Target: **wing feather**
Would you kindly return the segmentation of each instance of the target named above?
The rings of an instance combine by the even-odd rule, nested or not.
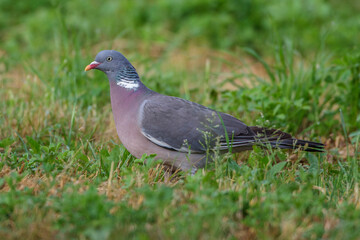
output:
[[[140,109],[140,126],[142,134],[152,142],[162,147],[178,151],[187,152],[190,150],[194,153],[203,153],[209,148],[213,148],[218,138],[223,139],[225,136],[225,129],[229,136],[254,136],[253,132],[249,127],[239,120],[228,114],[218,112],[198,104],[179,98],[160,95],[156,95],[144,102]],[[221,123],[220,116],[224,123],[225,127]]]

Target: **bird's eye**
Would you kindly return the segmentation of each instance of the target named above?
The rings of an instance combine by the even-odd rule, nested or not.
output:
[[[110,56],[109,55],[106,59],[107,62],[108,60],[108,62],[112,61],[113,58]]]

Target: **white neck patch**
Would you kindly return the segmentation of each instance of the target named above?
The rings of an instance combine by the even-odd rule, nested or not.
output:
[[[134,81],[123,79],[119,79],[121,80],[117,80],[116,83],[119,86],[129,90],[137,90],[137,89],[139,86],[139,81]]]
[[[119,86],[124,88],[128,90],[133,90],[133,91],[137,90],[140,85],[140,80],[138,75],[136,71],[133,67],[126,67],[128,68],[119,69],[116,74],[116,84]]]

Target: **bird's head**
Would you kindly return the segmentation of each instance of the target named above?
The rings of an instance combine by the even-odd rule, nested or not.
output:
[[[88,65],[86,66],[85,71],[88,71],[92,69],[97,69],[106,73],[119,71],[117,70],[131,66],[130,62],[120,53],[114,50],[104,50],[100,52],[99,52],[95,58],[95,60]]]
[[[91,62],[90,64],[86,66],[85,71],[88,71],[92,69],[97,69],[107,74],[108,78],[111,82],[115,82],[119,86],[128,90],[137,90],[141,84],[140,79],[135,69],[127,59],[120,53],[114,50],[103,50],[96,55],[95,61]]]

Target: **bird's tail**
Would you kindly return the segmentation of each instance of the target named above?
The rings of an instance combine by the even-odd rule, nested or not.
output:
[[[278,130],[262,128],[262,127],[251,126],[250,128],[256,133],[258,137],[257,136],[258,141],[264,144],[270,144],[271,147],[283,149],[299,149],[310,152],[324,152],[324,144],[316,142],[298,139],[294,138],[289,134]]]

